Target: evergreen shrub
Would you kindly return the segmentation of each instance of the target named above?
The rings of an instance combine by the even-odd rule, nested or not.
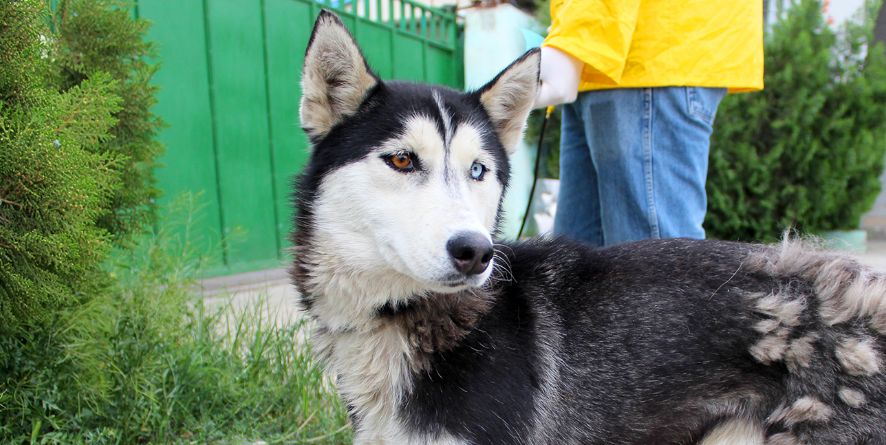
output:
[[[751,241],[775,241],[787,228],[814,234],[830,230],[858,229],[861,216],[870,208],[880,190],[879,177],[883,170],[886,147],[886,55],[882,44],[873,44],[873,19],[880,1],[867,3],[867,20],[862,23],[848,23],[837,33],[828,26],[822,13],[822,3],[817,0],[801,0],[793,3],[774,24],[767,37],[765,51],[765,91],[758,93],[727,96],[720,106],[712,140],[707,188],[709,203],[705,225],[708,235],[715,238]]]
[[[46,85],[51,72],[48,55],[52,50],[41,2],[37,0],[0,2],[0,330],[10,329],[22,323],[33,323],[48,319],[53,309],[80,301],[101,287],[104,281],[101,265],[110,247],[106,231],[95,225],[97,220],[108,214],[110,200],[120,185],[118,160],[113,156],[88,149],[112,139],[108,132],[117,122],[113,115],[120,110],[120,99],[112,93],[118,85],[109,75],[100,74],[62,93]]]
[[[117,121],[110,131],[112,137],[88,148],[96,153],[109,154],[116,159],[115,167],[124,184],[113,195],[111,204],[113,211],[100,218],[99,226],[108,230],[119,244],[125,244],[131,237],[156,221],[156,199],[159,195],[154,176],[155,162],[164,149],[155,138],[162,124],[159,118],[151,113],[157,87],[150,82],[158,67],[150,62],[155,53],[153,44],[144,38],[149,26],[146,21],[133,18],[131,4],[117,0],[61,0],[56,9],[54,27],[58,44],[54,62],[54,69],[60,91],[66,91],[96,76],[107,74],[116,80],[112,92],[122,100],[119,110],[113,114]]]

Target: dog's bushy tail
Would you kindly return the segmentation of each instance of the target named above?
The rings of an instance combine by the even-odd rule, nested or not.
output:
[[[748,352],[760,363],[787,368],[784,401],[765,419],[768,445],[816,444],[886,444],[886,378],[884,374],[883,354],[886,349],[886,274],[873,271],[849,257],[818,250],[806,242],[787,238],[779,246],[763,248],[753,253],[746,263],[749,273],[763,274],[773,281],[773,292],[750,295],[751,304],[758,316],[754,328],[761,336]]]

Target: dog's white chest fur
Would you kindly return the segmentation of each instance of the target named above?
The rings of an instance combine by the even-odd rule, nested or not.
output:
[[[320,352],[327,357],[327,364],[336,377],[336,384],[341,396],[349,403],[359,421],[357,437],[387,437],[396,431],[397,407],[399,400],[409,388],[409,382],[407,360],[409,350],[405,335],[395,326],[378,324],[370,327],[342,332],[317,333],[314,337],[315,344]]]
[[[327,357],[327,364],[336,377],[336,382],[339,393],[349,404],[359,421],[355,431],[355,444],[399,444],[455,445],[466,443],[444,433],[434,437],[412,435],[402,422],[398,409],[401,402],[411,388],[411,370],[409,365],[412,352],[405,332],[394,324],[374,323],[366,328],[339,332],[316,332],[313,338],[314,343],[320,353]]]

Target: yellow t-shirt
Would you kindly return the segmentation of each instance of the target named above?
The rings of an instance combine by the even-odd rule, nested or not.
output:
[[[750,0],[552,0],[551,7],[552,26],[544,44],[557,48],[584,62],[579,91],[614,88],[674,86],[726,87],[731,92],[759,90],[763,88],[763,19],[762,2]]]

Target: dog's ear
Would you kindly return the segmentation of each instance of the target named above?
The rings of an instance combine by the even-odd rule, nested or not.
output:
[[[506,68],[487,84],[478,90],[475,94],[479,94],[479,100],[485,109],[498,134],[500,141],[510,155],[514,152],[522,136],[526,121],[535,99],[539,82],[540,54],[538,49],[533,49],[526,53]]]
[[[356,112],[368,91],[378,84],[379,78],[372,73],[352,36],[338,17],[327,10],[322,10],[317,19],[306,51],[301,80],[302,94],[300,109],[301,125],[310,138],[315,141],[323,138],[332,128],[346,117]]]

